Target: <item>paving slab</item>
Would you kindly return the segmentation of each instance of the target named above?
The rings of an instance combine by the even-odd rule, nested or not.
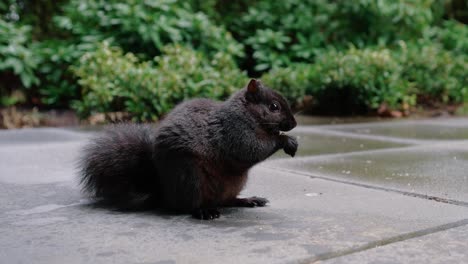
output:
[[[331,264],[336,264],[343,263],[350,264],[373,263],[455,263],[464,264],[468,263],[468,225],[459,227],[415,238],[378,247],[348,255],[331,259],[322,263]]]
[[[70,179],[70,176],[74,174],[77,163],[78,156],[81,149],[84,145],[85,141],[75,140],[74,141],[57,143],[57,142],[45,144],[43,143],[36,143],[13,145],[0,145],[0,182],[9,182],[17,184],[29,184],[59,182]]]
[[[276,171],[259,166],[253,170],[250,181],[244,195],[255,195],[269,197],[271,205],[264,208],[224,209],[221,219],[214,221],[199,221],[185,215],[177,216],[151,212],[143,213],[119,212],[94,207],[81,195],[68,161],[69,155],[58,156],[54,161],[41,160],[43,174],[52,173],[57,170],[63,172],[63,176],[27,183],[21,180],[26,177],[10,174],[0,179],[0,258],[8,263],[134,263],[283,263],[314,259],[318,256],[383,240],[389,237],[458,221],[468,218],[468,208],[439,203],[377,190],[373,190]],[[20,171],[34,178],[39,169],[30,167],[29,171]],[[33,156],[25,156],[24,161],[30,163],[37,161]],[[12,153],[0,152],[0,160]],[[76,152],[75,146],[69,146],[68,152]],[[66,149],[52,149],[56,152],[66,152]],[[30,150],[17,148],[17,152]]]
[[[297,171],[312,176],[337,179],[345,181],[367,184],[384,188],[399,190],[405,192],[431,196],[458,201],[468,206],[468,142],[461,142],[455,145],[440,144],[396,149],[370,151],[363,153],[352,153],[344,155],[329,155],[291,160],[285,159],[267,163],[269,166]]]
[[[22,145],[34,143],[48,143],[69,141],[73,141],[82,140],[88,138],[92,134],[86,133],[79,133],[72,131],[62,129],[54,128],[24,128],[26,129],[3,130],[0,134],[0,149],[4,145]]]

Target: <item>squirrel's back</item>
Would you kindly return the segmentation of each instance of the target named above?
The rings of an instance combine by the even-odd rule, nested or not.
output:
[[[217,126],[213,113],[217,111],[221,103],[207,99],[193,99],[182,103],[175,107],[158,125],[155,131],[155,142],[159,152],[163,151],[165,149],[169,149],[173,151],[179,151],[183,150],[196,154],[204,151],[199,148],[206,148],[212,135],[209,132],[211,127]]]

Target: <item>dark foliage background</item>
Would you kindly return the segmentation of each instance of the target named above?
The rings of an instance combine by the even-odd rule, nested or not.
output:
[[[311,97],[315,113],[354,114],[373,113],[384,105],[390,109],[405,111],[411,107],[422,105],[461,105],[468,101],[468,27],[468,2],[463,0],[407,0],[403,1],[383,0],[287,0],[283,1],[247,0],[131,0],[127,1],[105,0],[4,0],[0,5],[0,102],[2,106],[19,105],[33,105],[48,108],[74,108],[83,118],[94,113],[124,112],[141,121],[156,120],[179,102],[188,98],[203,96],[216,99],[224,99],[246,82],[248,77],[260,77],[270,86],[283,92],[294,105],[298,106],[305,96]]]

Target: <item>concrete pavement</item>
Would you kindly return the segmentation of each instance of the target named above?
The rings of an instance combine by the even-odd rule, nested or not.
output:
[[[290,158],[280,153],[253,169],[246,189],[241,194],[267,197],[270,201],[269,206],[262,208],[223,209],[221,218],[214,221],[198,221],[186,215],[169,215],[151,212],[138,213],[118,212],[96,207],[81,194],[77,184],[75,164],[80,149],[93,133],[67,129],[33,129],[0,131],[0,263],[315,263],[468,263],[468,119],[462,118],[341,124],[329,125],[321,120],[319,125],[312,119],[302,118],[303,125],[294,130],[300,141],[299,158]]]

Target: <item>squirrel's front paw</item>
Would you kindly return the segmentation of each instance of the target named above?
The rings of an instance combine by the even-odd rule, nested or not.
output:
[[[287,136],[285,141],[286,141],[284,146],[283,148],[284,152],[292,157],[294,157],[297,151],[298,147],[298,143],[295,137]]]

